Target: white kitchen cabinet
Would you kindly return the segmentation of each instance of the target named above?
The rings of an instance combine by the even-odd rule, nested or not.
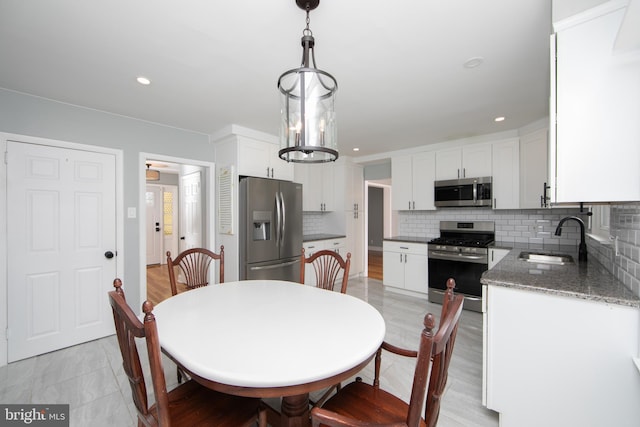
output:
[[[251,176],[284,180],[292,181],[294,178],[294,173],[293,164],[285,161],[278,157],[279,146],[273,143],[261,141],[239,136],[238,139],[238,171],[239,175]]]
[[[364,224],[365,212],[363,208],[364,190],[364,169],[362,165],[347,162],[344,166],[346,178],[344,182],[345,195],[344,199],[346,234],[346,251],[351,253],[351,259],[350,276],[359,275],[364,272],[365,259],[364,252]]]
[[[334,162],[314,164],[295,164],[294,169],[294,181],[299,182],[303,184],[303,211],[322,212],[326,212],[335,210],[335,206],[334,185],[338,185],[334,175]]]
[[[434,210],[434,186],[436,165],[435,155],[435,151],[427,151],[411,155],[392,157],[392,210]]]
[[[390,241],[383,241],[383,285],[413,293],[418,293],[426,295],[428,291],[428,269],[427,244]]]
[[[577,426],[598,426],[635,427],[640,419],[640,379],[632,358],[638,353],[640,316],[638,308],[497,286],[486,286],[485,367],[486,407],[499,412],[500,427]]]
[[[362,165],[354,163],[349,157],[344,156],[339,158],[333,165],[332,177],[335,182],[334,191],[334,210],[351,211],[360,211],[363,209],[364,189],[364,169]]]
[[[492,146],[492,179],[493,209],[518,209],[520,204],[519,189],[519,140],[515,138],[510,140],[495,142]]]
[[[346,241],[345,246],[340,252],[344,257],[348,251],[352,254],[350,276],[361,275],[364,271],[365,260],[364,251],[364,210],[363,206],[364,192],[364,169],[362,165],[353,162],[349,156],[342,156],[333,165],[332,183],[335,181],[333,211],[323,216],[324,224],[327,229],[334,233],[346,234]]]
[[[486,177],[492,175],[492,148],[491,144],[470,144],[450,149],[437,150],[435,160],[436,164],[435,175],[435,180],[443,180],[463,178],[469,178]]]
[[[551,126],[550,149],[553,171],[552,202],[560,203],[571,202],[640,201],[640,119],[640,50],[616,50],[617,39],[627,11],[627,2],[611,1],[554,24],[555,33],[555,46],[556,62],[551,71],[552,94],[551,111]]]
[[[541,208],[548,207],[548,201],[545,197],[549,198],[548,177],[548,129],[544,128],[527,134],[520,137],[520,208],[524,209]]]
[[[510,249],[496,248],[489,248],[488,253],[488,269],[491,269],[507,255],[510,251]]]

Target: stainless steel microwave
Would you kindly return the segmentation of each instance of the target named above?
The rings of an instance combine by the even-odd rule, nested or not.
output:
[[[446,180],[435,181],[434,198],[436,207],[492,207],[492,177],[482,177],[480,178],[469,178]]]

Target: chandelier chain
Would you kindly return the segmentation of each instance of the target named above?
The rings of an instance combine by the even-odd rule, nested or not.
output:
[[[312,32],[310,29],[310,18],[309,11],[310,13],[309,4],[307,4],[306,11],[306,27],[303,31],[303,35],[305,35],[312,36]]]

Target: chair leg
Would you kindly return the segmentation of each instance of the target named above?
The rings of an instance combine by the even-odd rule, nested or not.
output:
[[[311,403],[313,407],[321,407],[334,391],[338,391],[341,387],[340,383],[337,384],[332,386],[327,390],[325,392],[315,403]]]
[[[261,427],[267,427],[267,412],[266,407],[265,407],[261,404],[259,408],[258,417],[258,426]]]

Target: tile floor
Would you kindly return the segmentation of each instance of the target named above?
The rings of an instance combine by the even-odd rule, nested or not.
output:
[[[16,362],[0,368],[0,403],[70,403],[70,425],[79,427],[90,426],[137,426],[136,417],[115,336],[110,336],[102,339]],[[482,371],[482,319],[479,313],[464,311],[449,372],[449,379],[440,414],[439,427],[471,427],[498,426],[497,414],[484,408],[481,403]],[[416,348],[424,315],[429,311],[439,315],[440,306],[425,301],[384,290],[380,281],[371,279],[350,279],[348,293],[367,301],[379,310],[385,319],[387,328],[386,340],[394,344],[411,348]],[[413,362],[385,353],[383,358],[381,386],[408,401],[413,373]],[[165,359],[165,370],[169,389],[176,385],[175,368],[169,360]],[[366,381],[371,381],[373,370],[371,364],[360,375]]]

